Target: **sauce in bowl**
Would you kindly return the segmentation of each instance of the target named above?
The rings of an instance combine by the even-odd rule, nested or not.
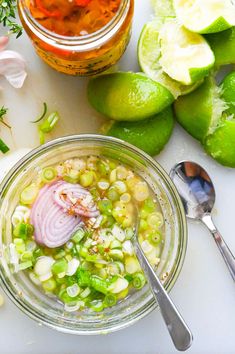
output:
[[[131,240],[135,231],[138,217],[139,226],[138,235],[140,243],[150,262],[155,268],[158,264],[164,244],[164,221],[159,203],[149,185],[129,167],[113,159],[100,156],[87,156],[64,161],[59,164],[38,169],[37,175],[22,191],[17,205],[12,215],[12,240],[7,249],[10,264],[13,272],[25,272],[29,278],[41,291],[63,303],[65,311],[72,312],[84,310],[99,312],[105,308],[114,306],[120,301],[124,300],[131,292],[141,290],[146,282],[144,275],[136,258]]]

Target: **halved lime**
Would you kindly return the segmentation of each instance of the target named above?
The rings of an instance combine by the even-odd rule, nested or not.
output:
[[[203,34],[220,32],[229,28],[235,25],[235,6],[231,0],[173,0],[173,3],[176,14],[181,23],[190,31]]]
[[[175,114],[177,121],[183,126],[185,130],[195,138],[202,142],[203,142],[206,136],[214,131],[223,113],[227,106],[221,98],[220,100],[221,89],[217,87],[215,81],[212,77],[208,77],[201,86],[194,91],[188,95],[184,96],[178,98],[174,104]]]
[[[159,39],[159,31],[162,24],[155,20],[150,22],[149,22],[144,26],[139,39],[138,46],[138,58],[141,69],[146,75],[160,83],[168,89],[174,96],[176,98],[181,95],[183,95],[191,92],[201,84],[202,80],[198,81],[192,85],[183,85],[176,81],[171,78],[163,71],[159,61],[161,56],[161,53]]]
[[[234,114],[235,116],[235,73],[234,71],[225,76],[225,77],[221,83],[222,93],[221,97],[223,98],[227,105],[227,108],[226,113],[229,115]]]
[[[222,32],[208,35],[206,35],[206,39],[208,42],[215,56],[215,67],[219,67],[223,65],[234,64],[235,62],[235,27],[232,27],[232,28]]]
[[[235,167],[235,120],[224,120],[220,127],[211,135],[209,135],[205,141],[204,145],[206,152],[210,155],[217,161],[221,164],[230,167]]]
[[[158,155],[164,147],[168,141],[172,133],[174,124],[173,112],[171,107],[169,107],[164,110],[153,117],[149,119],[137,122],[114,122],[114,124],[106,130],[106,134],[123,140],[128,142],[138,147],[147,153],[152,156]]]
[[[199,34],[191,32],[181,25],[174,19],[167,19],[161,27],[159,34],[161,53],[161,57],[159,61],[162,68],[171,78],[185,85],[190,85],[203,78],[207,75],[214,64],[215,59],[212,51],[206,40]]]
[[[174,101],[174,98],[170,91],[159,83],[149,78],[145,75],[141,73],[121,72],[114,73],[100,76],[91,79],[88,85],[88,99],[92,106],[99,112],[112,119],[120,121],[136,121],[148,118],[160,112]]]

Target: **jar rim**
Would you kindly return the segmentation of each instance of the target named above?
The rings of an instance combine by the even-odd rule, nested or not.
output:
[[[40,24],[31,14],[25,3],[25,0],[18,0],[18,6],[22,17],[25,22],[32,32],[43,41],[50,45],[55,46],[59,46],[60,49],[68,49],[69,45],[73,50],[82,51],[86,51],[94,49],[103,45],[115,35],[119,30],[123,24],[126,18],[130,8],[131,0],[121,0],[119,7],[119,9],[112,19],[103,27],[97,31],[86,35],[80,36],[66,36],[60,35],[47,29]]]

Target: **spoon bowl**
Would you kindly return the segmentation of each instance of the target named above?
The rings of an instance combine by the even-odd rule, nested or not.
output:
[[[174,183],[180,195],[186,214],[188,218],[202,221],[210,231],[221,253],[234,281],[235,279],[235,258],[224,240],[214,224],[211,214],[215,201],[215,189],[211,179],[206,171],[201,166],[194,162],[190,161],[184,161],[178,163],[171,169],[170,176]]]
[[[206,171],[199,165],[193,162],[189,161],[185,161],[177,164],[170,172],[170,176],[177,188],[182,200],[185,210],[187,217],[191,219],[197,219],[201,220],[205,213],[211,213],[215,202],[215,189],[210,177]]]

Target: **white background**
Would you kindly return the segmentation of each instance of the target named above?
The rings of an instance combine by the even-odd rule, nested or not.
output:
[[[171,295],[190,327],[194,335],[194,343],[188,353],[235,353],[235,288],[232,280],[215,245],[213,240],[203,226],[195,223],[189,223],[189,238],[186,258],[183,269]],[[42,102],[46,101],[51,111],[57,109],[60,113],[62,118],[52,137],[77,133],[96,132],[101,122],[100,117],[90,108],[86,98],[86,88],[87,80],[63,75],[54,71],[41,62],[34,53],[29,41],[24,34],[18,41],[12,40],[10,47],[20,52],[25,58],[27,62],[28,77],[23,88],[19,90],[12,89],[4,80],[0,78],[0,85],[4,88],[0,95],[0,104],[9,107],[8,121],[12,126],[12,136],[2,125],[0,135],[8,141],[13,151],[22,148],[32,148],[38,144],[37,128],[28,122],[38,116],[42,109]],[[106,354],[137,353],[160,354],[176,352],[165,328],[159,312],[155,311],[150,315],[129,328],[113,334],[102,336],[86,337],[67,335],[40,326],[20,312],[5,296],[5,304],[0,310],[0,354],[12,353],[17,354],[23,353],[90,354]],[[205,155],[198,143],[177,126],[171,139],[164,151],[157,159],[167,171],[178,161],[184,159],[191,159],[200,163],[206,168],[213,179],[217,192],[217,197],[214,215],[215,221],[230,247],[235,252],[235,171],[221,166]],[[150,17],[150,9],[149,0],[136,0],[136,7],[132,40],[119,66],[119,69],[139,71],[136,56],[136,47],[139,34],[143,25]],[[0,160],[0,170],[4,161]]]

